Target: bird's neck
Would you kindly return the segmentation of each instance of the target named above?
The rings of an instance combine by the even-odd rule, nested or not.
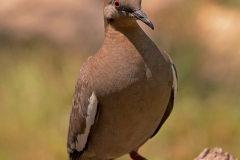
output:
[[[105,40],[118,41],[119,41],[119,38],[127,39],[130,41],[134,41],[138,36],[138,38],[142,37],[146,38],[147,36],[135,20],[124,21],[109,23],[107,26],[105,23]],[[139,43],[139,38],[138,41]]]
[[[127,23],[128,24],[121,23],[122,25],[111,23],[113,24],[105,25],[105,36],[103,46],[108,46],[108,48],[115,49],[124,49],[126,53],[127,49],[131,50],[135,50],[134,49],[139,53],[140,53],[142,57],[149,56],[148,52],[152,52],[153,51],[149,50],[146,51],[146,45],[148,46],[152,46],[152,49],[154,49],[158,50],[154,43],[151,40],[145,33],[141,28],[136,21],[137,20],[134,20]]]

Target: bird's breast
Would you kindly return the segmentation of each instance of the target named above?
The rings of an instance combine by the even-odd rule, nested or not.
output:
[[[171,67],[166,63],[161,62],[158,58],[153,59],[150,66],[148,63],[141,55],[136,53],[137,54],[133,54],[119,55],[98,57],[94,62],[94,66],[92,66],[91,71],[92,77],[91,82],[94,90],[99,97],[104,97],[123,90],[130,87],[136,83],[142,87],[146,87],[154,90],[155,89],[161,87],[164,83],[170,79],[169,75],[171,75]],[[168,84],[168,86],[172,84]]]
[[[114,158],[118,157],[135,149],[141,146],[145,141],[149,139],[156,129],[160,122],[166,109],[169,98],[170,92],[170,88],[165,88],[159,87],[153,88],[147,84],[147,81],[139,81],[119,92],[114,93],[107,96],[103,98],[99,101],[99,118],[97,122],[94,127],[95,128],[92,132],[92,138],[90,138],[89,147],[97,154],[101,157]],[[107,155],[102,154],[107,150]]]
[[[159,69],[155,70],[156,66],[153,68],[149,67],[141,57],[135,57],[135,59],[115,59],[110,63],[103,62],[99,61],[97,69],[93,73],[96,77],[99,88],[94,88],[100,93],[104,92],[106,93],[99,96],[99,103],[100,105],[98,122],[96,123],[92,132],[92,137],[89,144],[89,147],[100,156],[110,158],[118,157],[138,147],[152,135],[159,124],[166,109],[170,94],[171,86],[168,76],[163,79],[160,75],[167,75],[168,69],[163,69],[158,65]],[[105,150],[108,150],[108,155],[101,155]],[[161,72],[163,73],[155,73],[157,71]],[[105,67],[106,63],[109,67]],[[104,70],[100,68],[108,68]],[[162,71],[162,70],[166,71],[166,73]],[[163,66],[167,67],[167,65]]]
[[[144,79],[146,75],[146,67],[144,62],[140,56],[133,56],[125,57],[120,55],[116,55],[114,56],[107,56],[102,58],[98,58],[94,64],[92,68],[92,78],[91,82],[94,88],[96,93],[100,93],[99,97],[104,97],[111,94],[118,92]]]

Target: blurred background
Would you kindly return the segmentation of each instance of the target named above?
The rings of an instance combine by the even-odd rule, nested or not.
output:
[[[1,0],[0,5],[0,112],[0,159],[9,160],[26,160],[30,159],[47,160],[67,160],[66,145],[66,138],[72,97],[76,80],[79,70],[86,58],[95,53],[101,45],[104,34],[102,10],[103,1],[69,0],[36,0],[32,1],[26,0]],[[140,153],[152,160],[190,160],[197,156],[205,147],[212,148],[217,146],[239,158],[240,138],[240,26],[240,0],[143,0],[143,9],[155,25],[154,31],[140,22],[139,23],[155,43],[169,53],[177,67],[179,79],[179,91],[175,107],[172,114],[159,133],[141,148]],[[119,160],[128,160],[129,156],[124,156]]]

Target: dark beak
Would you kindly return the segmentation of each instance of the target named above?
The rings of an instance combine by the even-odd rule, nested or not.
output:
[[[133,14],[136,19],[140,20],[146,24],[147,25],[154,30],[154,27],[152,23],[147,17],[145,13],[141,10],[137,10],[139,11],[134,11]]]

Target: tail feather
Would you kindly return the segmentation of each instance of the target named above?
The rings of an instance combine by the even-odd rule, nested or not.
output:
[[[69,160],[80,160],[81,159],[83,155],[83,151],[79,152],[75,150],[71,153],[69,153]]]

